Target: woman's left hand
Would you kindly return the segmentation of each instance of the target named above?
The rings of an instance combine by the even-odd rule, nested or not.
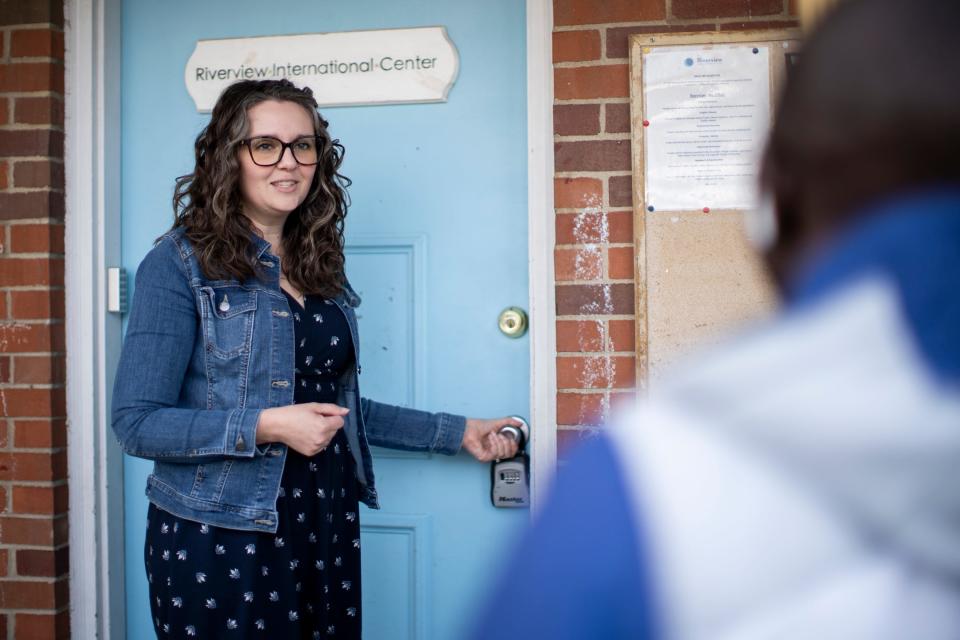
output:
[[[510,437],[500,434],[498,430],[507,425],[521,426],[520,422],[510,417],[494,419],[467,419],[461,448],[464,448],[480,462],[486,462],[498,459],[510,458],[517,454],[517,443]]]

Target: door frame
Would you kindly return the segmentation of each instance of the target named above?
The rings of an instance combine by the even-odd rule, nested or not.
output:
[[[123,638],[125,624],[122,454],[109,427],[111,381],[118,360],[121,337],[121,316],[106,312],[108,266],[120,264],[120,103],[121,0],[65,0],[65,107],[66,237],[67,391],[71,633],[74,638]],[[526,0],[528,180],[528,245],[530,337],[530,406],[533,510],[539,509],[556,465],[556,349],[554,276],[553,137],[552,0]]]

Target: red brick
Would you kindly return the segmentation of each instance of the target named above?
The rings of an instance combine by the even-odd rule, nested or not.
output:
[[[554,96],[556,100],[611,98],[620,98],[629,97],[629,87],[628,66],[623,64],[562,68],[554,68]]]
[[[672,0],[672,13],[675,18],[693,19],[708,18],[736,17],[741,16],[748,17],[778,14],[784,11],[784,0]]]
[[[10,166],[8,162],[4,161],[0,163],[0,190],[4,190],[8,188],[10,183]],[[0,98],[0,104],[4,104],[6,102]]]
[[[64,350],[65,337],[62,324],[50,325],[15,323],[0,323],[0,343],[5,353],[31,353],[55,351],[60,352]]]
[[[609,199],[611,207],[627,207],[632,206],[633,180],[632,174],[627,176],[613,176],[608,181]]]
[[[60,254],[64,253],[64,226],[60,224],[24,224],[10,226],[10,253],[53,253]]]
[[[7,124],[9,123],[10,119],[9,101],[6,97],[0,96],[0,125]],[[0,41],[0,46],[2,46],[2,41]]]
[[[62,158],[64,153],[63,149],[64,133],[60,131],[45,129],[35,129],[33,130],[4,130],[0,136],[0,156],[7,157],[32,156],[48,156]]]
[[[65,479],[65,469],[66,455],[65,451],[59,451],[54,453],[16,452],[0,452],[0,480],[8,481],[41,482],[50,482]]]
[[[730,23],[724,23],[719,25],[720,31],[739,31],[762,30],[792,29],[799,28],[799,22],[795,20],[790,21],[749,21]]]
[[[580,356],[570,357],[562,356],[557,358],[557,385],[559,389],[586,389],[629,388],[634,385],[635,377],[635,359],[631,356]]]
[[[64,187],[64,166],[62,162],[42,161],[25,161],[14,164],[13,181],[14,186],[20,188],[49,188],[62,191]]]
[[[0,581],[0,608],[11,609],[47,609],[54,610],[66,604],[69,593],[68,579],[64,578],[59,580],[27,580],[9,579]],[[29,635],[33,632],[21,631],[18,623],[15,638],[49,638],[53,636],[43,636]],[[25,614],[18,612],[15,619],[17,624]]]
[[[32,0],[28,2],[0,2],[0,26],[12,26],[43,23],[52,23],[59,26],[63,26],[64,2],[56,0]]]
[[[67,546],[56,550],[21,549],[16,551],[16,570],[18,575],[22,576],[45,577],[57,577],[67,574],[69,570],[69,558]]]
[[[633,242],[633,211],[611,211],[607,214],[608,220],[608,225],[609,241],[613,243],[620,243]]]
[[[600,133],[600,104],[564,104],[554,106],[553,112],[554,118],[554,133],[561,136],[584,135],[592,135]]]
[[[47,57],[64,60],[64,35],[62,31],[47,29],[19,29],[11,32],[10,56],[14,58],[21,57]]]
[[[798,4],[797,0],[788,0],[788,14],[792,16],[799,16],[798,8]]]
[[[14,447],[19,448],[61,448],[67,446],[67,440],[65,419],[24,420],[18,419],[13,422],[14,428]]]
[[[570,208],[599,207],[602,203],[603,185],[601,180],[593,178],[555,178],[554,183],[554,206],[559,209]]]
[[[614,284],[565,284],[556,286],[556,299],[557,315],[621,315],[634,313],[634,286],[629,283],[616,283]]]
[[[10,291],[11,305],[11,314],[14,319],[19,320],[48,319],[64,319],[64,289],[42,290]]]
[[[11,380],[11,358],[0,355],[0,383],[5,384],[9,383]]]
[[[0,286],[63,286],[63,260],[59,258],[0,258]]]
[[[8,513],[9,511],[7,487],[3,486],[0,486],[0,513]],[[4,570],[0,575],[5,575],[6,563],[6,556],[4,555],[0,561],[0,569]]]
[[[51,218],[63,220],[65,207],[63,194],[56,192],[38,191],[34,192],[0,193],[0,220],[5,220],[39,218]]]
[[[611,211],[605,215],[599,211],[588,210],[577,214],[556,214],[556,244],[585,244],[599,242],[609,242],[618,243],[633,242],[632,211]]]
[[[606,58],[611,59],[629,57],[629,36],[635,34],[661,34],[668,33],[713,31],[717,28],[712,24],[683,24],[681,25],[656,25],[621,27],[611,27],[606,30]]]
[[[607,217],[598,210],[571,214],[556,214],[556,244],[582,244],[606,241],[607,231]]]
[[[9,571],[9,550],[4,548],[5,549],[0,549],[0,577],[4,577],[8,575]],[[0,637],[7,637],[4,635],[0,635]]]
[[[65,357],[58,355],[42,356],[21,356],[13,358],[14,384],[63,384],[65,380]]]
[[[608,387],[611,379],[607,358],[602,356],[578,357],[563,356],[557,358],[557,389],[603,389]]]
[[[12,509],[14,513],[25,514],[59,515],[68,512],[68,489],[66,484],[62,484],[55,487],[43,487],[14,485],[12,496]]]
[[[611,358],[614,363],[614,376],[613,387],[619,389],[628,389],[636,387],[636,358],[633,356],[616,356]]]
[[[553,62],[565,62],[588,61],[599,59],[601,54],[601,44],[599,30],[578,30],[576,31],[559,31],[553,33]]]
[[[637,404],[638,398],[636,390],[611,392],[608,413],[608,417],[615,418],[629,410]]]
[[[2,390],[5,404],[2,408],[7,417],[61,417],[65,415],[65,393],[63,388],[45,388],[41,389],[23,388],[7,388]]]
[[[578,321],[572,320],[558,320],[556,324],[556,339],[558,352],[597,352],[603,350],[603,341],[602,322],[595,320]]]
[[[557,421],[559,425],[596,425],[601,422],[603,413],[604,397],[602,393],[557,393]]]
[[[14,121],[18,123],[61,126],[64,124],[64,110],[63,101],[55,96],[45,96],[41,97],[17,97],[14,102]]]
[[[630,105],[627,103],[609,103],[604,106],[605,112],[605,121],[604,128],[607,133],[628,133],[631,131],[630,110]]]
[[[51,91],[63,94],[64,88],[64,66],[58,62],[23,63],[0,64],[0,92],[22,92]]]
[[[600,247],[567,249],[561,248],[555,249],[555,281],[567,281],[576,280],[581,281],[596,280],[603,277],[603,253]]]
[[[636,325],[634,320],[621,319],[623,320],[609,320],[608,333],[611,344],[611,351],[618,352],[635,352],[635,339]]]
[[[630,140],[598,140],[596,141],[563,141],[555,143],[555,169],[559,172],[590,171],[612,171],[631,170],[631,147]]]
[[[561,25],[598,24],[617,22],[639,22],[665,19],[666,15],[665,0],[604,0],[599,2],[595,0],[554,0],[554,24]]]
[[[0,291],[0,324],[2,324],[4,320],[8,319],[7,291]],[[0,237],[2,237],[4,233],[3,227],[0,227]]]
[[[69,608],[54,614],[17,613],[15,619],[15,631],[18,638],[44,639],[57,638],[66,638],[70,637]]]
[[[5,544],[13,544],[39,546],[55,546],[58,542],[58,538],[64,538],[67,529],[66,524],[67,516],[62,516],[58,518],[44,517],[28,517],[2,516],[0,520]]]
[[[633,248],[631,247],[612,247],[608,249],[608,277],[611,279],[626,279],[630,280],[634,279],[635,270]]]

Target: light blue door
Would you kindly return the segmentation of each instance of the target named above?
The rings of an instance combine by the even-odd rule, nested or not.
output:
[[[353,180],[351,209],[347,219],[348,276],[363,298],[360,314],[363,395],[402,405],[485,417],[528,412],[528,340],[509,340],[497,330],[497,314],[508,305],[525,306],[527,298],[525,19],[523,0],[363,0],[350,3],[312,0],[275,3],[228,0],[146,2],[127,0],[123,4],[122,112],[123,194],[123,264],[132,275],[152,241],[170,226],[173,179],[191,169],[193,140],[208,116],[197,113],[184,87],[184,69],[198,39],[444,25],[460,56],[460,73],[446,103],[323,109],[333,135],[347,147],[343,172]],[[453,458],[377,450],[375,464],[383,511],[362,511],[364,638],[454,638],[491,568],[528,512],[493,509],[489,501],[489,468],[462,455]],[[125,464],[127,638],[152,638],[142,557],[146,502],[142,492],[151,463],[127,457]]]

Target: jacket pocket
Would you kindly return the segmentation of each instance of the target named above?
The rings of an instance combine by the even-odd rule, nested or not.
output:
[[[225,486],[228,481],[228,477],[235,461],[231,460],[217,462],[201,464],[196,466],[193,485],[190,491],[190,497],[204,500],[210,502],[221,503]]]
[[[216,357],[226,360],[250,352],[257,301],[256,292],[236,285],[217,287],[205,286],[198,288],[202,312],[201,316],[205,348]]]

